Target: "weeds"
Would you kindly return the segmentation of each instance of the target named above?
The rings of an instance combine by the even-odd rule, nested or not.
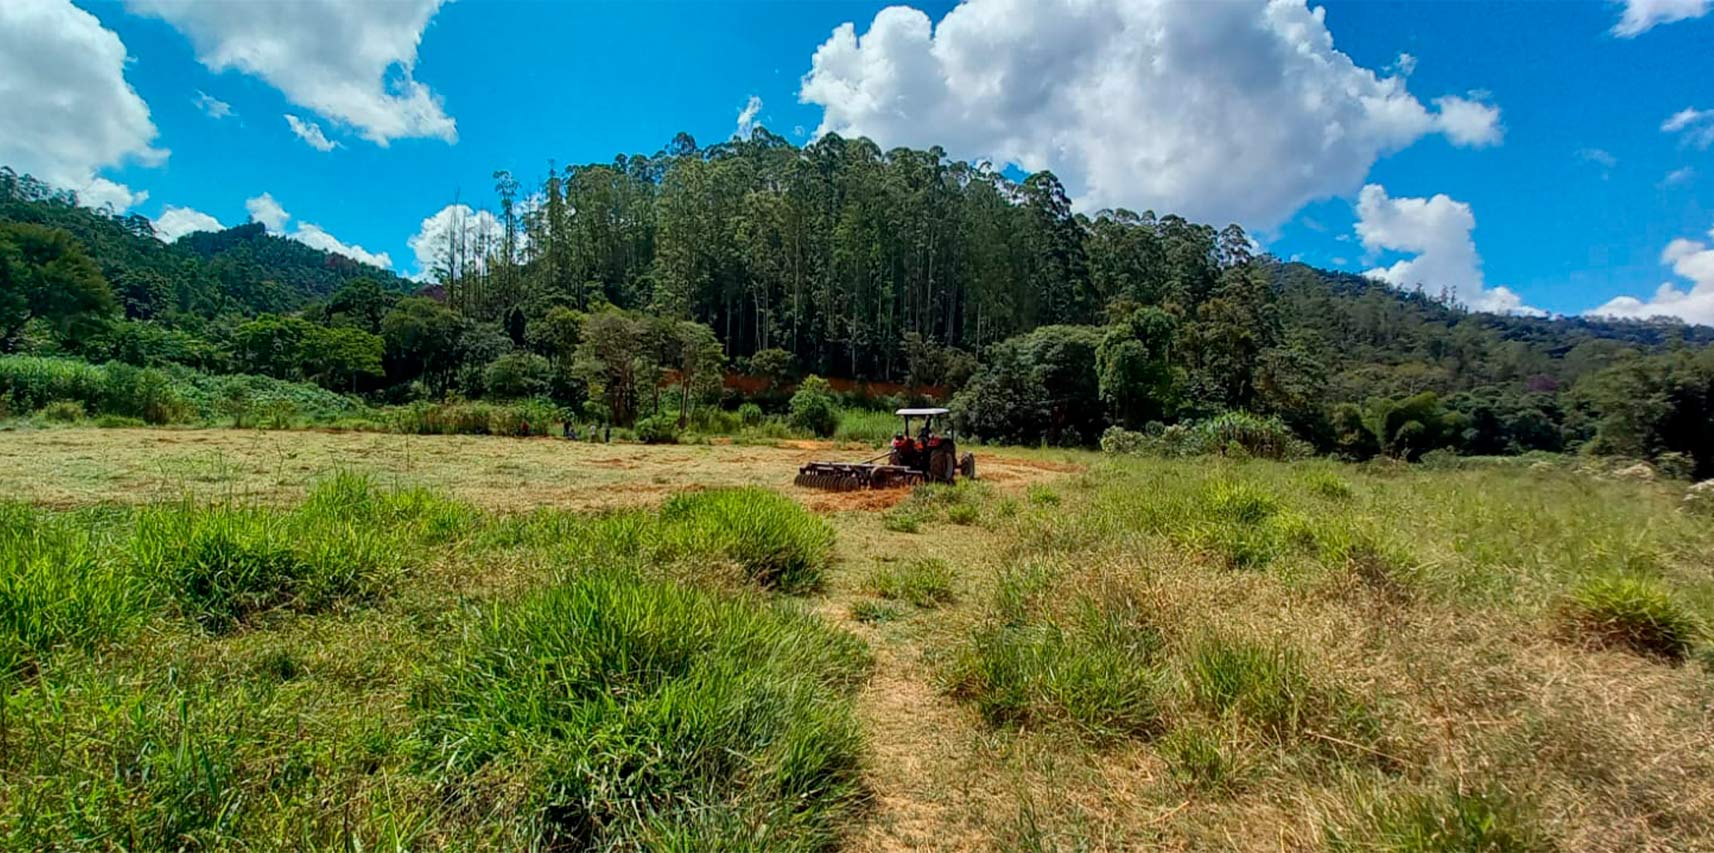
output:
[[[1450,787],[1435,791],[1415,791],[1384,798],[1375,803],[1356,826],[1328,830],[1328,848],[1339,853],[1357,853],[1361,851],[1388,851],[1392,853],[1533,853],[1554,848],[1537,826],[1529,808],[1516,797],[1498,786],[1492,786],[1471,793]]]

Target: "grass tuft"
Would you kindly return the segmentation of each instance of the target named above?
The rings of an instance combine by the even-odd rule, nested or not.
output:
[[[1382,799],[1374,804],[1355,826],[1328,829],[1328,848],[1338,852],[1383,851],[1390,853],[1532,853],[1554,849],[1537,825],[1530,810],[1520,799],[1495,785],[1470,793],[1450,787],[1436,791],[1414,791]]]
[[[419,689],[414,698],[425,767],[449,776],[449,794],[480,800],[485,789],[476,780],[510,779],[527,789],[537,834],[533,846],[626,849],[816,848],[829,846],[849,823],[860,800],[861,730],[852,715],[852,696],[869,662],[861,642],[792,607],[714,593],[619,572],[593,572],[487,614],[463,650]]]
[[[1633,576],[1608,576],[1589,579],[1573,589],[1562,612],[1562,619],[1572,635],[1599,646],[1624,648],[1641,655],[1674,660],[1683,660],[1704,632],[1699,621],[1666,587],[1650,579]]]
[[[803,592],[818,588],[832,559],[834,535],[831,525],[792,500],[770,490],[754,487],[681,493],[668,500],[661,512],[668,541],[680,553],[697,556],[715,556],[737,562],[751,579],[763,587],[791,593]]]
[[[35,669],[47,655],[61,648],[89,650],[139,624],[152,606],[152,592],[123,562],[111,558],[91,523],[82,523],[74,516],[49,516],[25,505],[0,504],[0,680]]]
[[[953,601],[953,572],[948,563],[936,558],[922,558],[900,565],[888,564],[877,568],[868,579],[867,588],[880,598],[908,602],[920,608],[934,608]]]

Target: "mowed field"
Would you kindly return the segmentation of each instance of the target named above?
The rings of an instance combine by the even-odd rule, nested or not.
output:
[[[1426,471],[1400,466],[1107,458],[1091,453],[977,449],[983,481],[950,489],[830,495],[788,485],[801,461],[866,456],[860,447],[591,445],[548,440],[286,432],[63,429],[0,434],[4,522],[6,700],[0,720],[0,836],[10,848],[1121,850],[1714,850],[1714,673],[1705,624],[1714,612],[1714,523],[1680,509],[1680,486],[1599,477],[1564,465]]]

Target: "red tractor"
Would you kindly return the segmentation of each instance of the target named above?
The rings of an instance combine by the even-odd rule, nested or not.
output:
[[[934,431],[935,420],[950,414],[946,408],[898,409],[895,413],[903,418],[903,427],[894,437],[887,453],[862,462],[811,462],[802,467],[795,481],[798,486],[844,491],[860,489],[911,486],[926,483],[953,484],[958,477],[976,478],[974,454],[964,453],[961,458],[957,453],[955,433],[939,434]],[[912,418],[920,418],[920,429],[912,435]],[[874,464],[884,457],[887,464]]]

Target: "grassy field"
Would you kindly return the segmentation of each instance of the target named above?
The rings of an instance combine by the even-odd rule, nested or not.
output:
[[[5,847],[794,850],[1714,850],[1714,662],[1706,627],[1714,613],[1714,522],[1681,512],[1677,486],[1596,477],[1567,467],[1486,466],[1444,471],[1325,463],[1123,460],[1066,452],[980,451],[984,482],[908,493],[827,495],[786,486],[802,460],[864,455],[824,445],[653,447],[517,439],[276,432],[63,429],[0,434],[0,597],[0,835]]]

